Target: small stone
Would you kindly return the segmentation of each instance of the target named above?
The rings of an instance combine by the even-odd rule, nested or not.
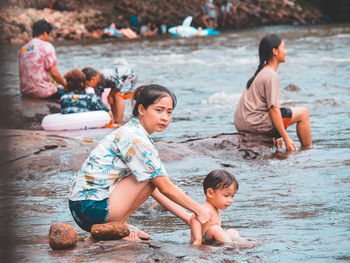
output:
[[[50,247],[54,250],[71,248],[75,246],[76,246],[78,239],[78,234],[75,228],[68,224],[60,223],[55,223],[51,225],[49,233],[49,243]]]
[[[284,88],[286,90],[292,92],[299,92],[301,89],[297,86],[294,84],[290,84]]]
[[[127,236],[130,234],[130,231],[127,225],[128,224],[124,224],[113,222],[109,222],[111,223],[100,224],[96,224],[91,227],[91,236],[96,240],[117,240]]]

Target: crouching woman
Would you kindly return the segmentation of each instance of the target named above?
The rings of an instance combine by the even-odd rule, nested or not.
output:
[[[166,129],[171,120],[173,110],[176,104],[176,96],[163,86],[153,84],[136,88],[131,99],[136,100],[133,110],[133,118],[123,126],[115,130],[104,138],[92,151],[76,174],[69,198],[69,205],[73,218],[80,227],[86,231],[90,231],[92,225],[111,222],[126,223],[129,217],[151,196],[163,206],[188,224],[191,215],[182,208],[185,208],[195,213],[198,220],[204,223],[208,221],[209,215],[203,208],[172,183],[159,157],[158,152],[150,136],[153,132],[161,132]],[[137,240],[150,236],[142,231],[137,233],[130,227],[131,232],[127,239],[132,240]]]

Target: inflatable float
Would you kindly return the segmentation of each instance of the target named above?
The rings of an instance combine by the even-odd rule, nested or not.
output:
[[[179,37],[185,37],[202,36],[206,36],[219,35],[221,31],[214,30],[210,28],[202,29],[202,30],[191,26],[192,18],[191,16],[187,16],[184,21],[182,25],[171,27],[167,31],[174,36]]]
[[[47,115],[43,118],[41,125],[44,130],[52,131],[69,130],[94,129],[98,128],[102,128],[109,124],[111,119],[109,114],[105,111],[89,111],[91,112],[86,112],[67,114],[63,114],[59,113]]]

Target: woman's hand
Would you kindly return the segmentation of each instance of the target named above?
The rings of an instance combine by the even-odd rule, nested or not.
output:
[[[208,212],[201,206],[201,207],[196,214],[196,219],[202,224],[206,224],[209,220],[210,216]]]
[[[285,145],[288,151],[292,151],[297,150],[297,147],[293,140],[289,138],[289,136],[285,137],[287,138],[284,138]]]

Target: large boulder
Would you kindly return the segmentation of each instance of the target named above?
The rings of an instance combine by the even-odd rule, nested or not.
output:
[[[49,233],[49,243],[50,247],[54,250],[65,249],[75,247],[78,241],[78,234],[77,232],[71,225],[62,223],[55,223],[51,225]]]
[[[120,239],[129,235],[130,233],[129,227],[125,224],[118,223],[114,222],[109,222],[111,223],[99,224],[94,224],[91,228],[91,236],[96,240],[116,240]]]

